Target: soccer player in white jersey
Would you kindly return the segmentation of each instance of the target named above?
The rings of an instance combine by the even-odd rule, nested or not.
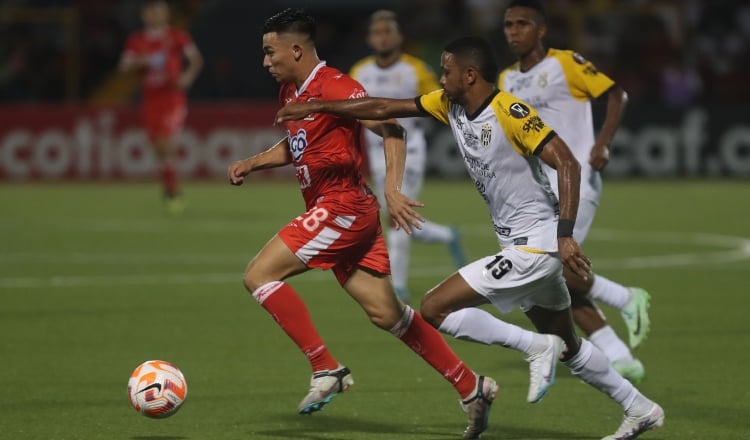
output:
[[[600,172],[607,164],[609,156],[608,147],[619,125],[627,100],[625,91],[580,55],[572,51],[544,48],[543,41],[546,31],[544,10],[538,0],[512,0],[506,10],[504,20],[505,37],[518,62],[502,71],[498,81],[498,88],[519,97],[535,107],[544,121],[551,126],[568,145],[581,165],[581,191],[576,225],[573,236],[579,244],[583,244],[591,226],[601,197],[602,183]],[[641,288],[625,287],[598,274],[586,281],[567,269],[564,273],[571,296],[574,320],[596,346],[603,350],[618,371],[631,381],[638,382],[646,375],[643,365],[616,334],[591,298],[595,299],[620,310],[628,329],[630,346],[635,349],[645,339],[650,328],[648,312],[649,294]],[[607,96],[606,114],[598,135],[594,135],[591,100]],[[555,170],[545,166],[553,187],[557,193]]]
[[[395,11],[380,10],[373,13],[370,18],[367,42],[374,54],[355,63],[350,72],[350,76],[362,84],[370,96],[404,98],[425,94],[440,88],[436,76],[430,67],[420,59],[402,52],[403,38]],[[405,173],[401,191],[411,199],[418,200],[425,174],[427,148],[423,124],[425,120],[418,118],[403,118],[398,121],[407,131],[407,152]],[[392,281],[398,295],[405,301],[409,301],[408,270],[412,235],[399,231],[392,222],[387,234],[387,245],[391,263]],[[419,241],[446,244],[456,266],[460,267],[466,264],[466,258],[461,246],[458,229],[426,220],[421,230],[414,230],[413,237]],[[372,182],[377,196],[385,208],[384,189],[386,167],[382,138],[369,131],[365,132]]]
[[[466,37],[451,42],[443,51],[441,59],[443,89],[411,99],[366,98],[337,101],[312,101],[288,104],[277,113],[276,123],[322,113],[360,119],[376,119],[428,115],[451,127],[471,179],[487,205],[501,250],[497,254],[484,257],[465,266],[432,289],[422,300],[422,316],[440,330],[457,338],[513,348],[524,353],[530,364],[530,384],[527,400],[533,403],[541,399],[553,381],[558,357],[569,367],[574,375],[604,393],[624,408],[624,418],[616,432],[604,440],[630,440],[664,423],[663,409],[636,389],[634,385],[618,373],[601,350],[575,333],[570,306],[571,302],[563,276],[563,265],[584,279],[592,276],[590,263],[573,237],[580,190],[580,165],[564,142],[539,116],[533,107],[512,95],[496,89],[497,67],[491,46],[482,38]],[[528,331],[503,321],[477,306],[490,303],[503,313],[520,306],[542,334]],[[556,169],[559,199],[552,190],[543,163]],[[420,215],[412,209],[407,215],[419,219]]]

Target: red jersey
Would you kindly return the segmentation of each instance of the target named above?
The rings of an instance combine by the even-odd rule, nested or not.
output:
[[[285,121],[284,125],[287,131],[289,146],[299,183],[307,208],[312,208],[319,201],[339,201],[343,210],[356,213],[368,209],[378,209],[378,205],[362,174],[363,159],[360,146],[362,125],[356,120],[317,112],[299,121]],[[282,106],[290,102],[302,102],[312,100],[339,100],[366,97],[365,89],[355,80],[336,69],[327,66],[322,61],[311,73],[298,91],[294,83],[285,83],[280,86],[280,102]]]
[[[173,28],[166,28],[158,31],[141,30],[130,35],[125,46],[124,57],[134,56],[147,58],[147,64],[141,73],[141,79],[144,93],[143,97],[144,101],[159,100],[166,100],[184,98],[184,93],[176,84],[182,69],[183,58],[186,48],[193,44],[191,37],[185,31]]]

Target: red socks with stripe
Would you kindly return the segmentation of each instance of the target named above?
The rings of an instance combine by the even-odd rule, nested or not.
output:
[[[339,364],[328,351],[312,322],[307,308],[299,296],[291,286],[281,281],[274,281],[257,288],[252,294],[262,307],[267,310],[279,325],[298,346],[308,359],[314,372],[325,370],[335,370]]]
[[[399,323],[389,331],[394,334],[435,369],[442,374],[445,379],[449,381],[463,399],[468,397],[476,390],[477,378],[475,374],[453,351],[440,333],[411,308],[407,306]]]
[[[274,281],[257,288],[252,294],[259,304],[267,310],[278,324],[303,352],[310,362],[313,372],[338,368],[339,364],[328,351],[312,322],[305,304],[291,286],[281,281]],[[390,331],[449,381],[463,399],[467,398],[475,391],[477,380],[475,373],[462,362],[449,346],[440,333],[411,308],[407,306],[401,319]]]

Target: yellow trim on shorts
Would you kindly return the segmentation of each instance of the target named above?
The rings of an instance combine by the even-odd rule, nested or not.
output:
[[[513,248],[530,253],[539,254],[545,254],[549,253],[548,251],[544,251],[539,249],[527,247],[525,246],[512,246],[512,248]],[[501,250],[506,249],[504,248],[509,248],[511,247],[506,247],[500,246]]]

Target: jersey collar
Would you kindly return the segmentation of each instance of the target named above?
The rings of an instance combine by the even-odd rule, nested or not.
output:
[[[319,70],[326,65],[326,61],[322,61],[317,64],[308,76],[299,89],[295,91],[295,96],[298,97],[304,92],[309,84],[314,78]]]
[[[499,90],[495,89],[486,99],[482,104],[473,114],[469,115],[466,116],[469,121],[473,120],[486,109],[494,98],[499,92]]]

